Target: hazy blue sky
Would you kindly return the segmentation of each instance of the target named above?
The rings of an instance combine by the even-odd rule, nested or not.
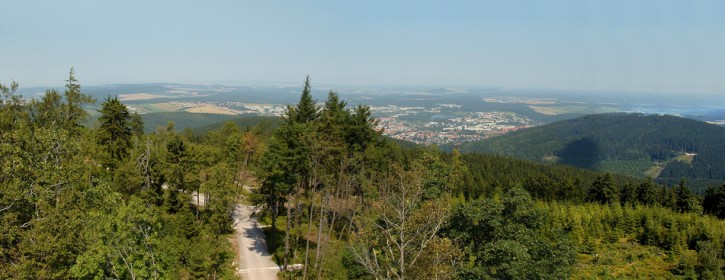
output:
[[[87,85],[108,83],[258,81],[301,82],[308,73],[316,83],[358,85],[375,84],[438,85],[465,85],[513,88],[546,88],[672,92],[700,92],[725,94],[725,1],[665,0],[641,1],[633,0],[429,1],[130,1],[68,0],[27,1],[3,0],[0,15],[0,79],[4,84],[13,78],[25,86],[62,84],[69,68],[74,65],[80,82]]]

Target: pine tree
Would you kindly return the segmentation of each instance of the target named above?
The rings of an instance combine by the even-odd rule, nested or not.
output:
[[[348,144],[354,149],[358,151],[365,151],[369,145],[374,144],[378,141],[379,132],[374,129],[378,122],[373,118],[369,106],[358,105],[355,109],[351,117],[350,124],[346,133]]]
[[[588,196],[588,200],[605,204],[610,203],[614,203],[619,201],[618,195],[619,193],[616,189],[616,185],[614,184],[612,176],[610,173],[606,173],[605,175],[597,177],[593,183]]]
[[[84,120],[89,114],[82,107],[84,104],[95,103],[95,100],[88,95],[83,94],[81,91],[81,87],[76,78],[74,68],[71,68],[69,72],[69,77],[66,81],[66,89],[64,94],[66,102],[63,107],[64,115],[62,120],[66,127],[72,127],[75,132],[81,126],[80,122]]]
[[[346,101],[340,101],[336,92],[330,91],[328,95],[328,99],[325,103],[320,113],[319,118],[318,131],[321,137],[325,137],[332,141],[343,142],[344,126],[349,122],[350,114],[346,107]],[[338,145],[344,143],[335,143]]]
[[[711,187],[706,190],[706,192],[703,203],[703,207],[705,212],[716,216],[721,219],[725,218],[725,185],[715,188]]]
[[[686,185],[685,178],[681,179],[675,192],[676,194],[676,201],[675,205],[678,211],[683,212],[689,212],[702,213],[702,207],[699,201],[692,192]]]
[[[641,203],[645,205],[653,205],[657,203],[658,198],[657,192],[655,188],[655,185],[651,177],[645,181],[640,184],[637,189],[637,200]]]
[[[102,108],[98,111],[102,114],[99,118],[100,126],[98,133],[98,144],[102,146],[106,152],[108,157],[104,165],[111,167],[115,166],[117,162],[123,160],[129,153],[131,146],[132,129],[131,124],[131,118],[125,105],[121,104],[117,97],[112,98],[108,97],[102,104]]]
[[[313,121],[317,119],[318,111],[316,103],[312,98],[311,93],[310,78],[311,77],[307,76],[305,82],[302,94],[299,102],[295,108],[294,121],[300,123],[308,123]]]
[[[470,194],[469,190],[465,189],[465,178],[468,173],[468,168],[458,148],[453,150],[452,160],[450,180],[450,185],[453,190],[455,194],[463,194],[465,197],[470,198]]]
[[[165,177],[169,185],[165,200],[166,208],[171,212],[179,211],[186,203],[180,197],[183,191],[189,191],[193,189],[187,181],[185,176],[189,171],[188,153],[186,144],[182,138],[178,135],[173,135],[172,137],[166,146],[167,151],[166,160],[167,165]]]
[[[144,124],[143,119],[140,114],[137,113],[139,112],[134,112],[130,119],[130,123],[132,134],[140,138],[144,133]]]
[[[310,78],[307,76],[299,103],[295,106],[288,106],[281,125],[276,131],[266,151],[260,174],[263,180],[262,189],[268,204],[273,212],[273,219],[275,219],[280,206],[284,206],[285,201],[294,202],[294,206],[287,205],[287,224],[285,234],[285,256],[283,265],[286,269],[292,247],[298,242],[291,241],[290,232],[292,226],[299,229],[300,205],[300,197],[311,188],[311,161],[309,160],[312,144],[311,134],[314,123],[318,118],[318,110],[311,94]],[[292,215],[294,215],[294,225],[292,225]],[[273,228],[273,234],[276,234],[276,228]]]

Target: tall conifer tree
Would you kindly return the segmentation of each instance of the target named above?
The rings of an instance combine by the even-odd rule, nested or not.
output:
[[[316,102],[312,99],[311,92],[310,78],[309,75],[306,78],[305,83],[302,94],[300,100],[295,109],[295,121],[299,123],[307,123],[313,121],[317,118],[317,111]]]
[[[109,166],[115,166],[114,161],[119,161],[126,157],[131,146],[132,129],[131,126],[131,117],[125,105],[121,104],[117,97],[111,98],[109,97],[103,102],[102,107],[99,111],[102,115],[99,117],[100,127],[98,131],[99,135],[97,142],[103,147],[107,153],[110,161],[105,164]]]

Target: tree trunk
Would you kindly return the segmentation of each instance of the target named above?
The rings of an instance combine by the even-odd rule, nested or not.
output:
[[[326,216],[327,211],[326,211],[325,207],[326,203],[329,203],[329,193],[326,192],[324,199],[323,197],[322,199],[320,207],[320,215],[317,240],[316,257],[316,261],[315,266],[319,260],[322,241],[322,234],[324,226],[324,219]]]
[[[292,254],[293,257],[296,256],[297,248],[297,244],[299,244],[300,230],[300,213],[302,212],[300,209],[301,205],[300,202],[301,190],[304,189],[300,186],[304,183],[299,183],[296,194],[295,195],[294,218],[294,227],[297,231],[297,234],[295,234],[295,238],[292,249],[293,253]]]
[[[400,225],[399,241],[400,243],[399,247],[400,257],[400,272],[399,279],[405,279],[405,248],[404,244],[406,243],[405,234],[407,214],[405,210],[407,206],[406,203],[406,191],[404,188],[402,191],[402,197],[401,201],[402,205],[401,209],[404,209],[401,211],[402,215]]]
[[[288,206],[285,206],[287,211],[287,218],[285,236],[285,249],[283,267],[283,269],[286,273],[287,269],[287,266],[289,262],[290,240],[290,229],[292,220],[291,217],[291,209],[290,205],[286,205]],[[291,202],[292,196],[290,195],[290,200],[289,198],[288,202]]]
[[[279,201],[277,200],[276,199],[272,207],[271,220],[272,224],[271,226],[272,236],[275,237],[276,237],[277,231],[276,218],[277,220]]]
[[[325,239],[326,239],[325,246],[322,247],[322,253],[320,257],[319,263],[320,267],[324,261],[324,254],[326,251],[327,246],[335,228],[335,223],[337,218],[340,214],[337,209],[332,209],[330,200],[333,198],[337,198],[337,207],[338,209],[342,208],[343,201],[342,198],[347,196],[342,195],[343,190],[341,188],[337,188],[335,194],[328,198],[328,206],[331,210],[332,217],[328,226],[328,232]],[[339,237],[343,234],[345,226],[339,233]],[[320,279],[320,277],[317,278]]]
[[[303,280],[307,279],[306,278],[308,268],[309,250],[309,236],[311,229],[314,205],[311,201],[308,214],[309,212],[308,226],[306,236],[306,241],[305,256],[303,274]]]
[[[321,256],[320,255],[322,244],[322,239],[324,224],[325,219],[327,211],[325,206],[329,203],[329,192],[326,192],[324,198],[322,198],[320,208],[320,217],[318,227],[317,246],[315,256],[315,267],[318,272],[318,277],[322,268],[318,267]]]
[[[199,209],[201,205],[200,202],[201,193],[200,192],[200,183],[199,185],[198,183],[196,192],[197,194],[197,205],[196,209],[197,219],[199,214]]]

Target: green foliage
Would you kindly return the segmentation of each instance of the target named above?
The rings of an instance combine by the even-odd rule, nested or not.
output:
[[[435,147],[404,149],[381,136],[367,106],[351,108],[332,91],[322,108],[315,107],[307,77],[299,104],[290,107],[278,127],[260,125],[254,128],[230,121],[200,134],[187,130],[178,134],[173,121],[145,136],[140,115],[131,115],[116,98],[104,101],[98,128],[93,130],[79,126],[85,117],[82,106],[91,100],[82,94],[72,71],[64,95],[50,89],[41,99],[26,101],[14,95],[18,84],[0,85],[3,97],[0,109],[0,278],[69,279],[141,278],[146,279],[235,278],[230,264],[234,257],[228,241],[235,205],[245,186],[259,189],[247,197],[263,206],[261,219],[273,223],[267,231],[270,248],[279,263],[305,263],[304,270],[284,275],[316,279],[364,279],[385,278],[440,279],[685,278],[722,279],[725,223],[701,212],[722,217],[725,186],[708,189],[702,203],[683,181],[675,188],[659,186],[653,181],[600,173],[561,165],[541,164],[497,156],[438,152]],[[616,115],[593,117],[585,121],[601,125],[620,117]],[[691,151],[696,145],[681,145],[677,137],[662,145]],[[585,152],[585,141],[558,156]],[[695,171],[699,156],[709,152],[699,150],[691,165]],[[629,159],[643,160],[636,151],[628,151]],[[664,158],[667,152],[655,149],[653,157]],[[191,203],[191,193],[204,193]]]
[[[66,102],[62,107],[64,113],[61,120],[65,125],[69,126],[72,130],[77,131],[81,126],[81,122],[89,115],[82,107],[83,105],[88,104],[95,103],[95,100],[89,95],[83,94],[81,91],[81,87],[78,81],[75,77],[75,72],[72,67],[69,72],[69,77],[66,81],[66,88],[64,95]]]
[[[518,186],[508,190],[501,199],[495,197],[480,199],[459,205],[454,209],[443,235],[460,242],[464,245],[467,258],[472,261],[463,267],[459,274],[462,279],[559,279],[569,277],[574,260],[574,247],[561,233],[545,231],[546,217],[544,212],[536,207],[527,192]]]
[[[645,205],[655,205],[659,204],[658,201],[658,196],[656,188],[654,183],[651,178],[649,178],[640,184],[637,189],[637,198],[639,202]]]
[[[141,193],[141,189],[145,187],[145,178],[142,173],[137,167],[136,163],[133,161],[124,161],[115,170],[113,174],[113,180],[111,183],[112,189],[116,192],[129,196],[132,194],[136,194]]]
[[[140,114],[137,113],[139,112],[134,112],[130,117],[130,126],[132,134],[138,137],[141,137],[144,133],[144,124],[143,119]]]
[[[698,121],[672,116],[615,113],[591,115],[514,132],[503,136],[465,144],[461,148],[461,152],[483,152],[516,157],[544,163],[545,158],[557,157],[561,163],[602,171],[614,172],[643,177],[646,170],[655,166],[654,162],[660,163],[664,168],[657,179],[660,183],[671,184],[683,177],[696,180],[690,180],[696,190],[702,190],[705,184],[725,181],[725,173],[717,170],[725,170],[725,163],[721,155],[725,153],[725,146],[720,144],[725,135],[724,128]],[[696,154],[691,163],[673,160],[685,152]]]
[[[566,229],[570,240],[580,248],[579,264],[575,270],[574,278],[586,278],[595,271],[605,273],[604,268],[608,269],[605,275],[616,277],[663,278],[677,275],[696,274],[698,262],[696,254],[705,254],[702,258],[709,257],[708,262],[722,264],[721,245],[716,245],[710,253],[703,252],[704,248],[700,243],[721,244],[725,239],[725,223],[714,218],[692,213],[681,213],[659,206],[621,206],[617,204],[589,204],[573,205],[568,203],[550,202],[538,204],[548,212],[546,227],[552,229]],[[716,256],[711,253],[716,251],[721,253]]]
[[[291,117],[294,122],[299,123],[307,123],[315,120],[318,116],[318,110],[316,105],[316,101],[312,100],[311,91],[310,79],[308,75],[305,80],[305,84],[299,102],[295,108],[289,112],[288,116]]]
[[[715,215],[719,218],[725,218],[725,185],[715,188],[712,187],[707,189],[704,199],[703,204],[704,211],[709,214]]]
[[[202,216],[211,216],[215,219],[199,219],[191,211],[189,199],[177,191],[175,208],[170,212],[161,206],[162,185],[168,180],[188,188],[198,182],[200,165],[216,166],[217,162],[205,162],[173,132],[163,131],[156,135],[142,135],[140,118],[132,116],[117,99],[107,99],[103,106],[99,130],[90,131],[80,125],[86,115],[81,106],[92,100],[81,92],[72,69],[64,97],[51,89],[40,99],[26,102],[14,94],[18,84],[13,82],[9,87],[0,84],[4,99],[0,106],[0,225],[0,278],[27,279],[83,279],[132,278],[148,279],[229,278],[233,276],[229,265],[232,255],[226,238],[220,238],[230,232],[229,205],[236,195],[228,185],[230,172],[226,168],[210,169],[210,191],[213,195],[209,209],[204,209]]]
[[[597,177],[589,191],[588,197],[588,201],[598,202],[603,204],[612,203],[619,203],[619,192],[614,183],[611,174],[608,173],[603,176]]]
[[[238,127],[244,130],[248,130],[252,128],[260,128],[263,132],[268,133],[279,125],[280,117],[259,116],[259,115],[248,114],[239,116],[227,120],[219,121],[211,124],[200,126],[190,125],[184,127],[192,127],[194,135],[206,135],[213,131],[218,129],[228,122],[233,122]],[[145,114],[144,118],[150,114]],[[167,118],[171,120],[176,118]]]
[[[171,112],[149,113],[141,115],[144,123],[144,132],[148,133],[152,133],[164,128],[169,120],[173,120],[177,125],[178,130],[182,131],[187,128],[194,129],[196,134],[199,135],[204,134],[216,128],[218,124],[230,120],[239,119],[239,116],[232,115],[210,114],[202,113],[178,112]]]
[[[90,248],[78,257],[78,262],[72,269],[75,278],[95,278],[99,276],[122,278],[142,278],[146,279],[159,278],[163,268],[159,261],[158,250],[159,236],[162,225],[159,218],[160,214],[155,207],[148,207],[138,198],[132,197],[127,204],[122,201],[115,201],[121,206],[114,208],[106,209],[107,212],[94,215],[91,220],[88,239],[91,243]]]
[[[722,260],[719,258],[722,253],[722,244],[716,244],[710,241],[701,241],[697,243],[698,251],[698,264],[696,269],[701,279],[725,279],[725,275],[722,268]]]
[[[444,193],[451,193],[451,180],[450,176],[452,172],[451,167],[440,158],[439,152],[435,148],[426,150],[416,160],[414,164],[419,166],[419,168],[427,171],[422,174],[423,184],[423,194],[422,192],[423,199],[434,199],[439,197]]]
[[[84,99],[74,86],[69,100],[63,101],[56,92],[49,91],[41,101],[25,102],[13,94],[18,86],[13,82],[9,88],[0,84],[5,99],[0,106],[0,122],[4,128],[0,132],[0,217],[0,278],[68,278],[68,269],[73,263],[76,255],[84,249],[80,230],[84,225],[82,221],[86,208],[93,205],[97,198],[91,190],[93,186],[88,178],[89,173],[93,168],[83,164],[87,154],[84,146],[88,144],[87,134],[78,123],[84,115],[77,113]]]
[[[681,179],[680,183],[675,191],[676,198],[676,202],[675,206],[678,211],[683,212],[687,212],[702,213],[702,207],[699,198],[694,195],[690,189],[686,185],[685,179]]]
[[[202,185],[202,190],[207,196],[206,216],[205,220],[214,235],[219,235],[231,233],[232,229],[234,209],[236,204],[234,193],[232,171],[224,162],[211,167],[205,171],[206,179]]]
[[[368,145],[375,145],[380,143],[381,134],[373,128],[377,125],[377,120],[373,119],[369,106],[358,105],[354,110],[350,118],[350,123],[346,130],[346,141],[349,145],[349,146],[358,151],[365,151],[368,147]]]
[[[298,104],[289,106],[280,124],[266,144],[255,171],[261,185],[258,199],[266,208],[272,225],[268,239],[277,242],[282,239],[285,246],[278,246],[276,254],[284,265],[296,259],[306,262],[301,275],[305,277],[325,278],[343,275],[337,269],[342,258],[344,246],[334,245],[341,240],[348,239],[360,227],[354,227],[355,219],[361,205],[369,205],[387,194],[383,186],[391,182],[384,179],[391,174],[391,165],[399,156],[375,128],[376,122],[367,106],[361,106],[351,109],[346,108],[347,104],[333,91],[329,92],[328,97],[323,107],[318,109],[311,97],[308,76]],[[432,189],[440,189],[431,198],[439,196],[443,190],[448,188],[447,179],[439,182],[435,174],[446,175],[443,168],[440,173],[430,174],[427,180]],[[277,218],[281,216],[285,223],[280,225]],[[431,157],[431,163],[441,161]],[[304,258],[300,253],[304,246]],[[278,234],[285,234],[283,239]]]
[[[504,188],[514,185],[522,185],[533,196],[538,199],[551,200],[565,200],[577,202],[584,202],[589,188],[594,182],[596,178],[602,174],[588,170],[562,165],[547,165],[523,160],[491,155],[471,154],[463,154],[461,159],[465,162],[467,171],[463,177],[461,189],[466,197],[476,198],[482,195],[487,195],[497,188]],[[637,184],[641,181],[634,178],[614,174],[611,179],[618,189],[625,184]]]
[[[131,138],[133,134],[133,128],[131,122],[131,117],[125,105],[121,104],[117,97],[112,98],[108,97],[102,104],[102,108],[98,111],[102,114],[99,118],[100,126],[98,130],[98,144],[103,147],[104,152],[108,158],[105,160],[104,165],[110,167],[115,168],[116,164],[128,156],[131,145]]]
[[[425,276],[438,275],[437,271],[429,271],[433,267],[422,265],[419,261],[426,262],[426,258],[421,256],[438,253],[432,244],[443,244],[443,240],[435,235],[443,224],[450,208],[449,199],[445,196],[436,199],[424,196],[426,192],[425,179],[421,177],[422,170],[414,168],[410,170],[402,170],[396,167],[394,173],[384,184],[381,191],[383,194],[379,206],[370,209],[359,218],[355,224],[356,229],[350,247],[351,251],[357,262],[365,267],[366,272],[377,278],[394,278],[403,279],[414,275]],[[450,263],[455,260],[455,255],[441,257],[440,261],[432,264]]]

